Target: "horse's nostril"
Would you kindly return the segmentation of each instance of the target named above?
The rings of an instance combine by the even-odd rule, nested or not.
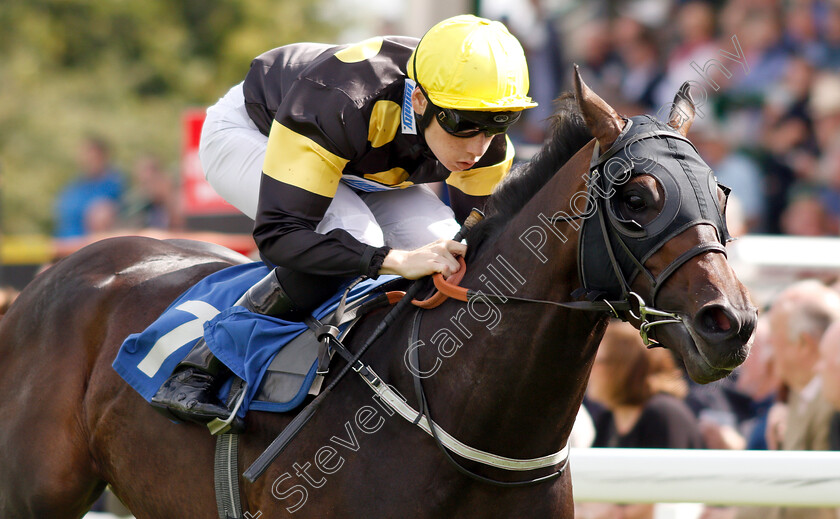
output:
[[[712,335],[722,335],[729,336],[738,332],[739,326],[737,318],[727,311],[725,307],[718,305],[710,305],[702,309],[697,316],[697,320],[701,330],[707,334]]]
[[[714,323],[720,330],[724,331],[728,331],[731,327],[731,323],[728,318],[723,311],[719,309],[714,309],[711,313],[714,319]]]

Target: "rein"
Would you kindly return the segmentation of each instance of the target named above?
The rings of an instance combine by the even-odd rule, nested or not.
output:
[[[643,298],[633,291],[628,291],[628,299],[619,301],[609,301],[605,300],[565,302],[518,297],[505,294],[476,291],[458,285],[466,272],[466,263],[460,255],[457,259],[461,268],[447,280],[441,273],[433,275],[433,282],[437,292],[425,300],[414,299],[410,302],[421,309],[434,309],[450,298],[463,302],[504,304],[509,301],[550,305],[582,311],[606,312],[619,319],[627,321],[621,312],[625,312],[640,323],[638,332],[647,347],[659,343],[649,336],[652,326],[682,322],[682,318],[676,314],[647,306]],[[664,318],[652,322],[651,317]]]
[[[589,294],[591,300],[567,302],[535,299],[473,290],[459,285],[467,271],[464,257],[457,257],[461,268],[447,280],[440,273],[433,275],[433,283],[437,291],[427,299],[410,301],[417,306],[408,345],[418,343],[422,309],[434,309],[450,298],[467,303],[476,302],[505,304],[510,301],[551,305],[575,310],[605,312],[625,321],[631,318],[639,322],[639,333],[646,347],[659,343],[649,336],[653,327],[684,322],[678,314],[648,306],[640,295],[633,291],[616,253],[611,237],[621,246],[619,250],[638,272],[644,273],[651,283],[652,299],[654,303],[659,290],[670,276],[693,257],[706,252],[727,253],[722,242],[729,235],[725,228],[716,226],[719,241],[701,243],[680,254],[656,277],[644,265],[644,261],[662,245],[684,230],[702,223],[715,223],[703,218],[695,218],[674,228],[670,221],[662,231],[652,233],[652,238],[658,240],[640,260],[629,246],[618,234],[614,215],[607,214],[606,210],[610,188],[600,171],[610,158],[618,155],[633,143],[648,139],[678,139],[694,146],[682,135],[666,129],[627,133],[633,125],[633,120],[628,120],[620,136],[605,153],[599,155],[599,143],[595,144],[589,170],[588,195],[593,195],[595,182],[599,183],[601,204],[596,204],[594,215],[603,238],[603,245],[621,292],[621,299],[611,301],[606,297],[595,299],[605,293],[587,288],[588,279],[582,268],[585,228],[580,226],[578,265],[584,287],[575,291],[572,295]],[[458,471],[478,481],[506,487],[531,485],[556,478],[564,472],[568,464],[568,444],[552,457],[562,456],[560,469],[550,474],[529,480],[509,482],[491,479],[468,470],[450,455],[450,450],[462,457],[500,468],[515,470],[488,459],[476,459],[453,447],[452,438],[434,424],[419,373],[412,371],[415,393],[421,410],[413,421],[431,435],[446,458]],[[637,227],[624,234],[635,238],[650,238],[647,230],[636,222],[619,222]],[[419,354],[416,348],[410,348],[411,362],[419,368]],[[582,215],[569,217],[554,217],[550,222],[580,220]],[[688,169],[680,162],[687,177],[691,180]],[[401,414],[410,421],[410,414]],[[668,148],[674,151],[672,143]]]

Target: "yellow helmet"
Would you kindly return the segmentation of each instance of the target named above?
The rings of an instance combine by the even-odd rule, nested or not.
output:
[[[440,107],[461,110],[486,111],[518,111],[536,106],[527,93],[529,86],[528,70],[524,52],[519,42],[502,23],[470,15],[460,15],[439,22],[425,34],[410,58],[407,67],[409,77],[421,85],[432,103]]]

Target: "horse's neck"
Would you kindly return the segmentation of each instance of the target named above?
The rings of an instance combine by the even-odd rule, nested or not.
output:
[[[516,295],[536,299],[559,301],[567,301],[578,283],[577,264],[577,242],[581,222],[551,222],[554,215],[574,215],[584,209],[582,200],[576,204],[579,208],[571,207],[570,202],[577,193],[586,193],[586,182],[589,164],[595,143],[594,139],[574,155],[518,213],[489,247],[470,267],[470,271],[464,281],[465,286],[481,287],[485,292],[504,290],[504,286],[491,286],[489,280],[491,276],[482,277],[482,272],[488,270],[494,274],[494,263],[507,264],[507,275],[519,283],[505,282],[494,276],[498,283],[518,289]]]
[[[523,277],[534,280],[522,287],[523,293],[531,298],[556,300],[568,300],[570,293],[578,282],[577,269],[577,242],[580,223],[551,222],[551,218],[556,215],[574,215],[585,209],[581,200],[576,204],[579,208],[571,207],[570,202],[577,193],[586,193],[589,163],[595,143],[594,139],[574,155],[516,215],[490,247],[479,259],[478,266],[497,261],[500,254],[523,271]]]
[[[467,304],[459,308],[448,305],[439,309],[423,328],[423,336],[440,351],[452,334],[454,344],[469,333],[463,344],[451,358],[444,358],[439,374],[426,381],[443,404],[434,405],[435,396],[430,397],[435,408],[449,411],[444,423],[456,423],[468,436],[481,430],[483,441],[499,444],[511,456],[511,440],[524,446],[523,456],[545,454],[527,451],[528,447],[543,450],[559,447],[558,441],[565,441],[582,397],[598,338],[605,320],[601,316],[587,315],[551,305],[510,301],[506,304]],[[470,264],[462,285],[472,289],[551,301],[568,301],[578,282],[576,256],[578,231],[569,224],[557,224],[552,231],[546,220],[559,210],[569,211],[569,201],[574,193],[585,188],[584,178],[594,143],[590,143],[570,160],[534,197],[506,227],[495,241]],[[547,240],[538,249],[534,244],[543,235]],[[555,232],[565,233],[565,242]],[[433,362],[427,352],[426,362]]]

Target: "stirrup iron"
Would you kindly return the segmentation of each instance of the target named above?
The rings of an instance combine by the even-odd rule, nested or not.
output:
[[[219,418],[215,418],[208,423],[206,423],[211,435],[215,435],[224,434],[230,431],[233,426],[233,422],[237,417],[237,413],[243,402],[248,388],[247,384],[243,380],[239,386],[238,394],[236,395],[236,399],[230,414],[225,420]],[[236,390],[232,384],[231,391]],[[237,383],[234,380],[234,385]]]

